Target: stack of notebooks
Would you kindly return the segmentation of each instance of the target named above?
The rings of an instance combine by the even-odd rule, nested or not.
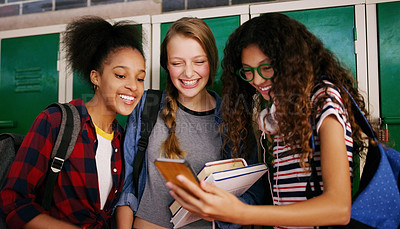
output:
[[[258,164],[248,165],[244,159],[240,158],[236,158],[234,159],[220,160],[206,163],[197,176],[199,180],[204,180],[208,183],[215,183],[216,186],[225,190],[237,196],[239,196],[246,192],[249,188],[267,172],[268,168],[265,164]],[[172,214],[171,222],[174,224],[174,228],[178,228],[201,219],[201,218],[191,213],[185,209],[183,209],[177,201],[174,201],[168,206]]]

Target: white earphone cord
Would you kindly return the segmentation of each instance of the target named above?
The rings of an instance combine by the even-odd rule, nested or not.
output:
[[[265,132],[262,132],[260,139],[260,143],[262,148],[263,148],[263,158],[264,164],[268,164],[266,162],[266,151],[264,146],[263,145],[262,139],[265,139]],[[273,202],[274,206],[275,204],[275,202],[273,196],[272,185],[270,179],[270,173],[269,168],[267,172],[269,186],[270,188],[271,195]]]

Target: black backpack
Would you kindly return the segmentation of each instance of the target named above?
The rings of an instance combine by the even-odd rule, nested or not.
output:
[[[42,205],[44,209],[49,210],[51,205],[54,187],[59,173],[63,166],[64,161],[68,159],[73,150],[81,128],[80,116],[75,106],[69,103],[62,104],[58,103],[53,103],[47,107],[57,106],[61,111],[61,123],[58,135],[52,150],[51,157],[52,162],[48,172],[46,186],[42,201]],[[0,160],[0,184],[2,189],[3,183],[13,162],[17,152],[25,136],[20,134],[8,133],[0,133],[0,152],[2,160]],[[4,219],[0,216],[0,228],[6,228],[6,224]]]
[[[138,198],[138,190],[139,176],[142,170],[145,154],[148,144],[149,137],[156,122],[160,106],[162,94],[162,90],[153,90],[149,89],[146,95],[146,99],[143,110],[141,116],[141,130],[140,135],[141,137],[138,142],[138,151],[136,156],[134,160],[133,173],[133,182],[135,189],[135,193]]]
[[[3,183],[6,177],[17,152],[25,136],[20,134],[8,133],[3,133],[1,134],[0,135],[0,151],[1,155],[0,166],[0,184],[4,184]]]

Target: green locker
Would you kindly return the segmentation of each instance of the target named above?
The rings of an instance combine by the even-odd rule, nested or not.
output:
[[[354,51],[354,37],[355,19],[354,6],[348,6],[346,7],[341,7],[306,10],[289,12],[285,13],[288,16],[301,22],[315,35],[324,43],[325,47],[332,51],[345,66],[350,69],[356,79],[356,57]]]
[[[42,35],[1,39],[1,61],[0,84],[0,105],[2,112],[0,112],[0,132],[13,132],[22,134],[26,134],[37,115],[51,103],[58,101],[58,81],[59,75],[57,69],[57,65],[59,46],[59,34],[48,34]]]
[[[220,63],[223,58],[223,51],[228,37],[240,24],[240,16],[226,16],[228,17],[211,18],[203,19],[210,27],[215,37],[217,45]],[[222,83],[220,79],[222,73],[222,69],[219,63],[219,67],[215,77],[214,84],[209,88],[215,91],[221,95],[221,91]],[[164,69],[160,68],[160,89],[165,89],[166,85],[166,77],[167,75]],[[173,23],[165,23],[161,25],[161,43],[164,38],[169,27]]]
[[[400,22],[398,18],[400,14],[400,2],[391,2],[385,3],[377,4],[378,35],[379,59],[380,94],[381,113],[384,123],[388,125],[389,133],[389,145],[395,149],[400,151],[400,101],[400,32]]]

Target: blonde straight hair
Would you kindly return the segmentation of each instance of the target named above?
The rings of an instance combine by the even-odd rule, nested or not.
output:
[[[218,66],[218,52],[214,36],[209,26],[201,19],[192,17],[184,17],[171,24],[161,45],[160,65],[167,71],[166,96],[163,102],[164,104],[161,114],[164,121],[169,130],[169,134],[167,138],[163,143],[161,149],[161,153],[165,151],[165,157],[170,158],[182,158],[186,156],[186,153],[182,151],[179,145],[178,140],[175,134],[177,105],[178,91],[172,82],[167,68],[168,62],[167,46],[169,41],[176,35],[180,35],[197,40],[203,48],[206,53],[209,65],[210,71],[209,79],[206,86],[210,86],[213,83]]]

